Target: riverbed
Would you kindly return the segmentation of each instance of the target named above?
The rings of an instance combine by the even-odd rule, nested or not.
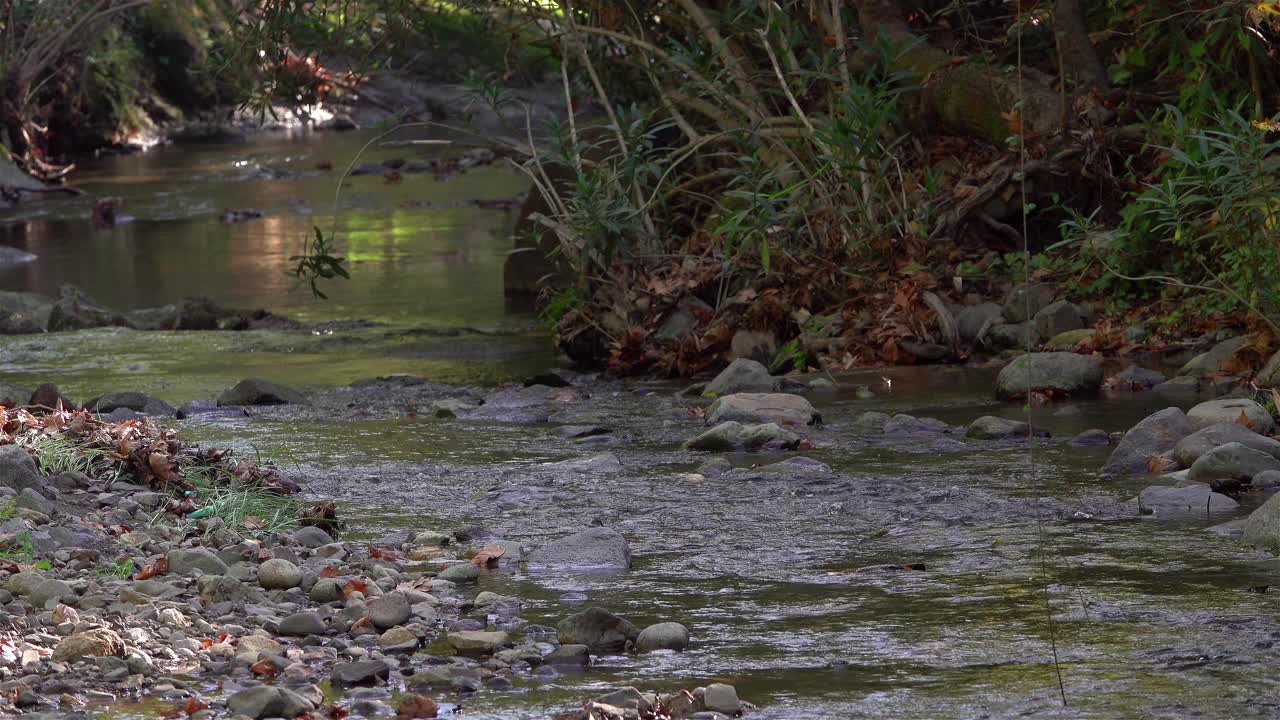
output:
[[[336,226],[353,261],[351,281],[326,284],[327,302],[291,288],[283,269],[313,225],[332,227],[336,176],[371,134],[262,137],[244,145],[167,148],[85,164],[77,179],[93,195],[115,195],[131,221],[103,231],[88,223],[91,197],[49,201],[0,217],[0,242],[38,254],[34,263],[0,270],[0,289],[50,291],[70,281],[117,310],[159,305],[195,292],[238,307],[265,307],[309,322],[371,320],[379,325],[335,324],[332,329],[233,333],[141,333],[114,329],[0,339],[0,379],[28,383],[50,379],[79,400],[107,390],[143,390],[176,404],[211,398],[241,377],[262,376],[306,389],[316,405],[255,411],[249,417],[199,416],[179,424],[185,436],[275,460],[315,498],[335,498],[348,525],[346,539],[401,543],[410,531],[482,528],[485,534],[534,546],[594,524],[625,534],[635,558],[629,573],[538,572],[510,565],[483,573],[478,588],[522,598],[524,620],[545,625],[593,604],[609,608],[640,626],[670,619],[691,629],[689,652],[602,656],[584,672],[524,678],[510,691],[485,690],[462,701],[467,718],[544,718],[618,686],[664,689],[730,682],[761,718],[941,717],[1274,717],[1280,599],[1262,589],[1280,579],[1271,557],[1206,529],[1248,512],[1257,498],[1230,512],[1156,519],[1140,516],[1132,499],[1150,480],[1100,478],[1109,448],[1074,448],[1065,441],[1088,428],[1122,432],[1152,411],[1202,398],[1125,393],[1030,408],[1034,424],[1053,435],[1038,443],[964,440],[963,426],[983,414],[1023,419],[1026,407],[994,401],[992,368],[895,368],[836,375],[837,390],[807,392],[826,422],[806,431],[814,464],[767,467],[795,454],[728,454],[735,470],[717,475],[702,468],[710,456],[679,448],[702,428],[698,400],[677,395],[680,386],[569,375],[571,390],[489,413],[441,420],[428,413],[429,400],[453,392],[440,387],[370,390],[354,381],[407,372],[478,398],[558,363],[531,310],[502,300],[501,268],[515,217],[470,201],[515,197],[525,190],[520,176],[494,165],[454,177],[352,177],[340,195]],[[889,434],[857,424],[866,410],[938,418],[949,431]],[[262,219],[223,224],[223,210],[250,207],[264,211]],[[618,460],[574,470],[550,464],[607,453]],[[586,424],[610,431],[581,440],[562,438],[561,428]],[[103,708],[105,716],[154,717],[157,707]],[[374,147],[373,161],[407,152],[403,146]]]

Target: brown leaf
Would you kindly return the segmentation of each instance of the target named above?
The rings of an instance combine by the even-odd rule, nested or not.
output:
[[[356,592],[360,592],[367,595],[368,591],[367,583],[362,579],[352,579],[344,586],[343,591],[345,596],[349,596]]]
[[[418,694],[413,694],[402,697],[397,713],[397,718],[408,720],[424,718],[436,718],[438,714],[438,705],[431,697]]]
[[[266,523],[259,517],[255,515],[246,515],[241,520],[241,524],[245,529],[258,530],[265,529]]]
[[[506,548],[502,546],[493,545],[482,548],[470,561],[478,567],[484,567],[490,565],[496,565],[498,559],[505,554]]]
[[[320,571],[319,576],[321,578],[337,578],[341,574],[337,567],[331,565],[325,567]]]
[[[135,576],[134,580],[146,580],[167,572],[167,557],[161,556],[155,563],[144,565],[140,571]]]
[[[188,716],[194,715],[197,713],[208,709],[209,705],[197,697],[192,697],[186,702],[185,711]]]
[[[158,478],[166,483],[179,481],[180,477],[176,472],[176,464],[165,454],[158,452],[150,452],[148,459],[148,464],[152,472]]]
[[[352,630],[359,629],[368,628],[372,626],[370,618],[366,615],[355,622],[352,626]]]
[[[269,660],[260,660],[252,665],[250,669],[253,674],[266,677],[274,677],[278,671],[275,665]]]
[[[1162,455],[1157,455],[1149,458],[1147,465],[1147,471],[1151,474],[1159,474],[1164,472],[1172,463],[1171,459]]]
[[[1236,418],[1235,422],[1239,423],[1251,429],[1253,429],[1255,426],[1254,422],[1248,417],[1244,411],[1241,411],[1240,415]]]

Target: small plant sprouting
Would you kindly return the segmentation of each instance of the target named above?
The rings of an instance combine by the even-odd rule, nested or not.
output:
[[[121,560],[118,560],[109,566],[101,566],[96,569],[97,574],[103,576],[112,576],[127,579],[133,576],[135,568],[135,564],[133,558],[126,558]]]
[[[314,226],[314,240],[305,239],[302,254],[289,257],[289,262],[298,264],[289,273],[298,279],[299,283],[307,281],[315,298],[327,299],[327,295],[318,288],[317,281],[323,279],[332,279],[338,277],[349,279],[350,275],[343,265],[345,257],[332,255],[331,239],[326,239],[319,226]]]

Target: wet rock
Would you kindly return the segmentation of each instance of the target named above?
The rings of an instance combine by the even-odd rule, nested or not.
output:
[[[420,645],[417,635],[410,629],[400,626],[387,629],[379,638],[378,644],[384,651],[395,653],[411,653],[416,652]]]
[[[315,127],[319,130],[347,131],[359,129],[359,125],[348,115],[344,114],[336,114],[331,117],[318,123]]]
[[[408,599],[403,592],[390,592],[372,600],[368,607],[368,616],[372,624],[379,629],[386,629],[400,625],[408,621],[412,614],[412,609]]]
[[[944,432],[949,429],[945,422],[932,418],[920,418],[903,414],[897,414],[883,424],[883,431],[887,434],[923,434]]]
[[[585,667],[590,664],[590,648],[584,644],[562,644],[543,658],[543,665]]]
[[[732,717],[738,715],[742,709],[742,704],[734,686],[722,683],[714,683],[706,686],[703,695],[704,704],[707,710],[722,713]]]
[[[506,632],[472,631],[454,631],[447,634],[447,642],[456,652],[462,655],[489,655],[508,645],[510,638]]]
[[[1215,492],[1207,485],[1197,484],[1183,487],[1151,486],[1144,489],[1140,494],[1138,500],[1140,511],[1147,513],[1153,513],[1158,516],[1168,516],[1226,511],[1238,507],[1238,503],[1225,495]]]
[[[236,646],[237,652],[241,654],[248,653],[256,657],[261,654],[280,655],[284,654],[284,645],[266,636],[250,634],[239,638]]]
[[[714,425],[729,421],[752,424],[773,423],[780,425],[813,425],[822,423],[821,416],[808,400],[798,395],[778,393],[736,393],[717,398],[707,410],[707,424]]]
[[[1122,387],[1140,387],[1150,389],[1165,382],[1167,378],[1160,372],[1136,366],[1130,366],[1115,376],[1115,380]]]
[[[971,344],[978,342],[993,326],[1002,322],[1002,310],[1000,305],[988,302],[962,308],[956,315],[956,323],[959,336],[962,341]]]
[[[773,423],[754,425],[745,425],[732,421],[719,424],[683,444],[685,449],[719,452],[740,449],[749,451],[794,449],[799,445],[800,436]]]
[[[633,687],[625,687],[593,699],[592,703],[633,712],[638,717],[651,717],[654,709],[653,704],[649,697]]]
[[[1172,451],[1179,441],[1191,434],[1195,429],[1186,414],[1180,408],[1167,408],[1146,417],[1124,435],[1102,469],[1105,475],[1128,475],[1145,473],[1152,458]]]
[[[1088,328],[1071,330],[1051,335],[1044,345],[1046,350],[1055,351],[1071,351],[1081,344],[1094,338],[1096,331]]]
[[[1060,300],[1049,304],[1037,311],[1033,318],[1037,329],[1042,337],[1055,338],[1066,332],[1081,330],[1084,326],[1080,311],[1075,305],[1067,301]]]
[[[49,332],[77,330],[91,328],[117,326],[128,327],[128,321],[123,315],[100,304],[74,286],[64,285],[60,290],[59,296],[52,306],[47,323]]]
[[[1240,336],[1219,343],[1208,351],[1197,356],[1181,367],[1177,373],[1178,376],[1201,377],[1217,373],[1223,372],[1238,351],[1248,343],[1246,336]]]
[[[439,579],[461,584],[475,582],[480,577],[480,568],[469,562],[455,563],[446,568],[438,575]]]
[[[474,410],[479,406],[472,402],[463,399],[455,398],[434,400],[429,407],[429,413],[436,418],[446,419],[458,417]]]
[[[710,397],[720,397],[737,393],[769,393],[775,389],[777,382],[769,373],[765,365],[753,360],[741,358],[735,360],[706,386],[703,394]]]
[[[777,340],[772,332],[741,329],[735,332],[731,340],[731,353],[735,359],[745,359],[752,360],[767,366],[777,351]]]
[[[337,663],[330,672],[330,678],[335,684],[343,686],[368,686],[385,684],[390,674],[390,667],[387,663],[380,660],[366,660],[364,661]]]
[[[298,566],[288,560],[281,558],[272,558],[262,563],[259,568],[258,579],[260,585],[264,588],[270,590],[276,589],[287,590],[301,585],[303,578],[303,572]]]
[[[996,350],[1015,349],[1022,349],[1039,344],[1041,340],[1041,336],[1032,320],[1018,323],[1005,323],[993,325],[986,335],[984,341],[987,346]]]
[[[1280,460],[1268,454],[1251,449],[1239,443],[1232,442],[1218,447],[1200,456],[1190,468],[1188,474],[1188,479],[1197,482],[1210,483],[1215,490],[1219,489],[1234,490],[1240,486],[1249,484],[1254,476],[1266,470],[1280,470]]]
[[[313,602],[322,604],[341,601],[345,598],[344,587],[345,583],[339,580],[332,578],[320,578],[312,587],[309,593],[309,599]]]
[[[681,340],[696,328],[701,318],[709,318],[713,313],[713,308],[706,303],[695,297],[685,296],[677,306],[664,320],[654,334],[654,338],[658,343],[663,343]]]
[[[21,447],[14,445],[0,446],[0,484],[18,490],[26,488],[38,489],[44,485],[33,459],[27,451]]]
[[[299,612],[284,618],[278,625],[278,634],[283,636],[300,637],[311,635],[323,635],[327,628],[325,622],[319,614],[312,612]]]
[[[1245,542],[1271,552],[1280,554],[1280,494],[1275,494],[1250,514],[1244,524],[1242,537]]]
[[[169,552],[167,558],[169,572],[180,575],[192,575],[197,571],[211,575],[224,575],[227,571],[227,566],[215,553],[203,548],[187,550],[173,550]]]
[[[1252,400],[1236,398],[1205,401],[1192,408],[1187,415],[1196,430],[1220,423],[1239,422],[1242,415],[1256,432],[1269,435],[1275,431],[1275,422],[1266,409]]]
[[[125,408],[147,415],[172,417],[177,413],[176,408],[161,400],[140,392],[116,392],[105,394],[86,403],[85,409],[96,413],[107,414],[121,408]]]
[[[608,528],[597,527],[587,529],[569,537],[549,543],[530,552],[526,561],[530,568],[608,570],[625,570],[630,568],[631,555],[628,542],[619,532]]]
[[[994,416],[984,416],[973,421],[966,431],[965,438],[988,440],[1013,438],[1017,437],[1025,438],[1029,435],[1030,427],[1027,423]]]
[[[599,425],[566,425],[557,429],[557,435],[562,438],[569,439],[577,439],[607,435],[613,432],[610,428]]]
[[[682,651],[688,648],[690,640],[690,635],[688,630],[684,625],[673,622],[665,622],[648,626],[641,631],[634,642],[637,652],[649,652],[657,650],[667,650]]]
[[[1017,284],[1008,293],[1003,304],[1003,317],[1012,323],[1018,323],[1031,319],[1034,315],[1053,302],[1056,292],[1052,286],[1044,283]]]
[[[616,455],[607,452],[584,458],[579,458],[548,464],[544,467],[562,471],[585,473],[599,473],[616,472],[622,469],[622,465]]]
[[[1097,429],[1091,429],[1078,434],[1069,441],[1069,445],[1074,447],[1089,448],[1099,448],[1108,446],[1110,443],[1110,435],[1105,430]]]
[[[892,417],[885,413],[876,411],[867,411],[858,416],[854,421],[855,426],[879,430],[883,430]]]
[[[62,639],[53,650],[52,659],[56,662],[72,662],[87,657],[124,657],[126,649],[124,641],[112,630],[105,628],[95,628],[70,635]]]
[[[1030,391],[1056,391],[1072,395],[1079,395],[1097,390],[1103,379],[1100,365],[1090,357],[1067,352],[1050,352],[1025,354],[1015,359],[1001,370],[997,378],[997,396],[1003,399],[1023,397]]]
[[[291,404],[309,404],[308,400],[297,390],[261,379],[252,378],[241,381],[221,394],[217,401],[218,407],[230,406],[276,405]]]
[[[257,719],[278,717],[291,719],[309,713],[316,708],[315,703],[298,693],[288,689],[263,685],[239,691],[228,699],[227,708],[233,714]]]
[[[1202,428],[1182,439],[1174,448],[1173,457],[1182,467],[1190,467],[1199,457],[1220,446],[1230,443],[1238,443],[1248,448],[1280,458],[1280,441],[1263,436],[1236,422],[1224,422]]]
[[[176,329],[179,315],[178,305],[170,304],[152,308],[142,308],[129,311],[125,313],[125,317],[131,327],[146,331],[171,331]]]
[[[630,622],[603,608],[593,607],[566,617],[556,625],[557,635],[562,645],[586,645],[593,653],[622,650],[628,641],[636,640],[639,630]]]
[[[307,526],[296,531],[291,535],[292,542],[303,547],[314,549],[335,542],[331,535],[321,528],[313,526]]]

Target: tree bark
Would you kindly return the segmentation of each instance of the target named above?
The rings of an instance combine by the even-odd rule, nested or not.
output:
[[[1107,71],[1089,37],[1086,14],[1083,0],[1056,0],[1054,11],[1054,29],[1064,73],[1073,76],[1077,88],[1106,88],[1109,83]]]
[[[949,131],[974,137],[1002,145],[1013,135],[1034,135],[1055,133],[1060,127],[1063,107],[1061,95],[1049,86],[1017,72],[982,66],[929,45],[910,31],[897,0],[852,0],[864,35],[870,39],[882,34],[903,48],[897,58],[896,69],[912,71],[920,77],[923,108]]]

